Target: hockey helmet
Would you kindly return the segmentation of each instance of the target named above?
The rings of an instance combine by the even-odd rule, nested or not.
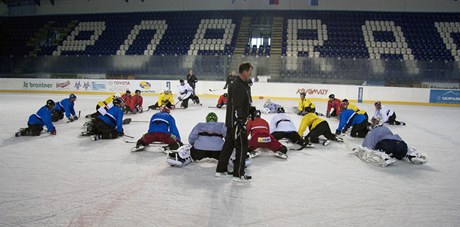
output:
[[[119,107],[124,105],[124,101],[123,98],[119,97],[115,97],[112,102],[113,104],[114,105]]]
[[[54,108],[55,104],[55,102],[53,100],[49,99],[48,101],[47,99],[46,106],[50,109]]]
[[[180,79],[179,81],[181,85],[184,85],[185,83],[183,79]]]
[[[77,98],[75,94],[70,94],[69,99],[77,100],[75,99]]]
[[[130,90],[126,90],[126,94],[129,95],[131,94]]]
[[[285,113],[285,112],[284,108],[280,106],[280,107],[277,108],[277,113]]]
[[[310,107],[305,107],[305,112],[308,113],[313,113],[314,112],[312,108]]]
[[[371,123],[372,128],[373,128],[383,125],[383,120],[382,118],[378,116],[374,116],[373,118],[372,116]]]
[[[330,100],[331,98],[334,99],[335,97],[335,95],[334,94],[330,94],[329,96]]]
[[[167,94],[171,92],[171,90],[167,87],[164,88],[164,93]]]
[[[256,118],[260,118],[261,116],[261,111],[259,110],[255,110],[254,113],[254,117]]]
[[[216,122],[218,121],[218,117],[217,116],[214,112],[211,112],[207,114],[206,118],[206,122]]]
[[[228,94],[226,93],[223,94],[224,97],[228,97]]]
[[[380,101],[376,101],[374,104],[377,109],[380,109],[381,107],[381,102]]]
[[[141,91],[139,90],[135,90],[135,94],[141,94]]]
[[[347,99],[343,99],[342,102],[343,103],[348,103],[348,100]]]
[[[304,97],[302,98],[306,97],[306,93],[305,92],[301,92],[303,93],[300,93],[300,97]]]
[[[169,108],[165,105],[161,106],[159,109],[159,111],[162,112],[170,113],[170,108]]]

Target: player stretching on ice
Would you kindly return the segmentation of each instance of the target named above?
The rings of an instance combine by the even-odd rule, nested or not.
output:
[[[178,91],[178,97],[179,101],[182,101],[181,105],[184,109],[188,108],[188,102],[191,97],[192,97],[193,93],[193,89],[189,84],[184,82],[184,80],[180,79],[180,83],[177,87]]]
[[[225,93],[219,97],[218,102],[216,106],[218,108],[222,108],[222,107],[227,105],[228,99],[228,95],[229,94]]]
[[[278,107],[276,115],[271,118],[270,125],[270,133],[276,140],[280,140],[286,137],[290,142],[295,143],[301,146],[298,150],[300,150],[308,146],[308,143],[297,133],[297,129],[293,122],[292,118],[286,114],[283,107]]]
[[[88,135],[94,134],[93,140],[106,139],[114,139],[118,137],[124,135],[122,124],[123,114],[123,108],[125,104],[123,99],[119,97],[115,97],[112,102],[112,107],[107,110],[106,113],[97,117],[94,122],[94,127],[93,131],[88,133]]]
[[[184,144],[179,140],[181,140],[178,129],[177,129],[175,120],[170,114],[170,109],[165,106],[160,107],[160,112],[153,114],[151,118],[149,127],[148,132],[141,137],[136,143],[136,147],[131,150],[134,151],[139,151],[144,149],[145,147],[154,142],[158,142],[168,144],[168,148],[171,150],[176,150]]]
[[[269,99],[267,99],[266,102],[265,102],[263,107],[264,113],[277,113],[278,108],[282,106],[281,105],[271,102],[271,100]]]
[[[327,118],[334,117],[338,117],[340,114],[341,109],[340,106],[341,106],[341,102],[339,99],[335,98],[335,96],[336,95],[332,94],[328,96],[330,97],[329,98],[327,106],[326,115]],[[332,113],[331,111],[332,109]]]
[[[157,102],[153,105],[149,106],[148,109],[156,109],[162,106],[165,106],[169,108],[169,109],[173,109],[175,108],[173,96],[169,88],[166,87],[162,93],[160,95]]]
[[[267,148],[273,151],[277,157],[284,159],[288,158],[287,154],[287,150],[286,146],[282,145],[275,137],[271,135],[268,122],[261,117],[261,110],[256,110],[253,114],[253,119],[250,119],[247,124],[247,134],[252,136],[249,142],[249,146],[250,154],[258,148]]]
[[[406,123],[402,122],[396,120],[396,113],[391,109],[384,105],[382,105],[380,101],[378,101],[374,103],[375,109],[375,115],[373,115],[382,119],[384,123],[387,123],[391,125],[406,125]]]
[[[315,105],[307,98],[306,97],[306,93],[300,93],[300,97],[297,110],[297,114],[302,116],[306,114],[307,112],[306,108],[308,108],[315,113],[316,111]]]
[[[364,147],[375,151],[376,152],[383,152],[387,154],[390,158],[383,158],[385,162],[381,164],[387,165],[392,163],[394,158],[400,160],[404,160],[411,163],[418,164],[422,164],[427,162],[426,157],[418,152],[412,147],[408,147],[407,145],[398,134],[393,134],[390,129],[383,125],[382,119],[378,117],[373,117],[371,121],[372,130],[367,134],[362,145]]]
[[[53,110],[52,119],[53,122],[57,122],[59,120],[63,119],[65,112],[65,115],[68,119],[71,122],[78,119],[78,117],[75,112],[74,108],[74,104],[76,100],[76,95],[72,94],[70,94],[69,98],[66,98],[56,103],[56,104]]]
[[[329,126],[328,122],[320,118],[315,114],[313,110],[306,108],[307,114],[303,116],[299,127],[298,134],[302,137],[307,127],[309,128],[309,133],[303,139],[308,143],[319,143],[319,136],[323,135],[327,139],[323,143],[324,146],[327,146],[331,140],[339,142],[343,142],[343,140],[332,133]]]
[[[192,147],[188,146],[183,146],[176,152],[170,152],[167,161],[168,164],[179,167],[186,165],[193,161],[197,161],[206,158],[210,158],[218,160],[224,143],[224,139],[226,135],[226,128],[224,122],[217,122],[219,117],[213,112],[209,112],[206,117],[206,122],[200,122],[194,127],[190,133],[188,138],[189,142]]]
[[[357,137],[364,138],[368,132],[368,121],[367,114],[360,114],[351,109],[345,109],[341,112],[340,116],[340,120],[338,128],[336,130],[336,135],[340,135],[342,133],[346,133],[347,129],[351,127],[352,127],[350,136],[351,135],[353,137]]]
[[[346,99],[343,99],[341,105],[341,110],[343,111],[345,109],[350,109],[358,113],[359,114],[363,114],[368,118],[369,118],[367,112],[364,110],[360,109],[355,105],[351,103],[348,103],[350,102]]]
[[[56,130],[52,122],[52,110],[55,106],[55,102],[54,101],[50,99],[51,100],[47,100],[46,105],[42,107],[38,110],[36,114],[32,114],[29,118],[28,123],[28,127],[23,129],[19,129],[21,130],[15,134],[16,137],[23,136],[39,136],[45,125],[46,125],[48,133],[49,131],[51,135],[56,135]]]

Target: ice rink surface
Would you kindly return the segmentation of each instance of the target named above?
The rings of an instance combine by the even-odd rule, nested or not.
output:
[[[79,137],[85,118],[68,124],[65,119],[56,123],[57,135],[51,137],[47,132],[38,137],[14,137],[14,133],[20,128],[26,126],[29,115],[34,113],[50,98],[58,101],[69,96],[61,94],[34,94],[0,93],[1,107],[0,116],[1,130],[0,137],[0,226],[460,226],[460,154],[460,107],[437,107],[388,105],[396,111],[399,120],[407,122],[407,126],[388,126],[392,131],[399,134],[409,144],[429,156],[426,165],[415,165],[400,161],[386,168],[364,162],[348,152],[345,145],[333,142],[327,147],[317,144],[315,148],[288,152],[289,158],[284,160],[275,157],[272,152],[264,152],[254,160],[249,170],[254,180],[249,184],[233,183],[231,178],[223,179],[214,177],[216,161],[203,160],[181,168],[170,167],[165,161],[166,155],[152,147],[143,152],[133,153],[129,151],[133,144],[125,143],[122,139],[94,141],[87,137]],[[188,134],[197,122],[204,121],[206,114],[211,111],[217,112],[220,121],[224,121],[225,109],[207,108],[216,104],[217,99],[203,99],[203,107],[191,104],[189,109],[173,111],[183,142],[188,143]],[[78,95],[75,109],[85,115],[93,112],[97,101],[104,99],[107,95]],[[139,138],[148,128],[148,122],[132,122],[124,126],[125,134]],[[155,111],[149,111],[141,114],[124,116],[140,121],[148,121]],[[372,116],[374,112],[373,104],[357,104]],[[275,101],[288,109],[297,105],[296,101]],[[157,97],[144,97],[144,107],[153,104]],[[318,112],[325,113],[326,103],[316,103]],[[339,120],[327,119],[334,132]],[[347,137],[351,143],[362,144],[362,139]],[[302,117],[292,114],[294,121],[299,125]],[[264,100],[254,100],[257,107],[262,107]],[[262,117],[269,121],[273,115],[263,113]]]

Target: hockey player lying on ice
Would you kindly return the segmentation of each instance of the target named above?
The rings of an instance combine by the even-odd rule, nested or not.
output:
[[[389,156],[386,161],[386,164],[390,164],[396,160],[393,159],[404,160],[411,163],[418,164],[422,164],[427,162],[426,158],[427,157],[416,151],[416,149],[407,145],[398,134],[393,134],[390,129],[383,125],[382,119],[378,117],[373,117],[371,125],[372,129],[366,136],[362,145],[365,148],[382,152],[386,153]]]

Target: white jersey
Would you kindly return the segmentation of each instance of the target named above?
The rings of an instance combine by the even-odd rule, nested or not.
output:
[[[375,116],[379,117],[384,121],[382,122],[387,122],[390,116],[392,116],[394,113],[395,112],[384,105],[383,106],[382,104],[380,109],[376,109],[374,117]]]
[[[279,113],[272,117],[272,118],[269,125],[270,129],[270,133],[272,133],[276,131],[285,132],[289,132],[293,131],[295,132],[297,131],[296,127],[293,122],[291,117],[290,117],[284,113]]]
[[[187,83],[183,84],[185,85],[178,85],[177,88],[178,92],[177,93],[179,98],[183,99],[182,100],[187,98],[191,96],[193,92],[193,88]]]

